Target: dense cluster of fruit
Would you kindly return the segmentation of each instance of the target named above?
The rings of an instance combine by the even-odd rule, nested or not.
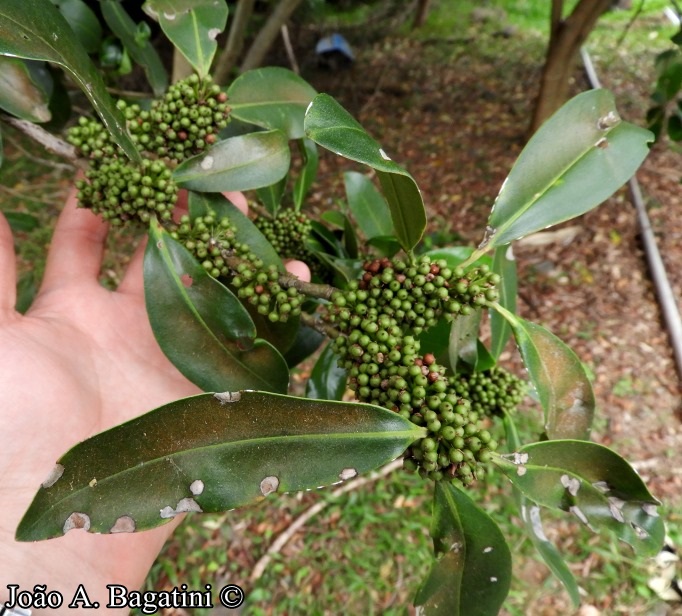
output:
[[[527,391],[526,383],[500,366],[495,366],[485,371],[474,372],[464,375],[457,375],[450,378],[450,384],[457,394],[470,400],[473,410],[481,415],[498,416],[513,412],[524,397]]]
[[[124,114],[128,130],[143,159],[141,164],[134,163],[124,155],[107,130],[99,120],[81,117],[77,125],[69,130],[67,138],[90,163],[84,179],[78,182],[80,204],[97,212],[116,226],[131,220],[148,221],[153,214],[164,220],[170,220],[177,195],[177,187],[172,178],[171,169],[173,164],[198,153],[217,140],[217,132],[226,126],[230,115],[225,93],[208,78],[201,80],[195,75],[171,86],[164,97],[153,102],[149,111],[119,99],[117,106]]]
[[[348,371],[350,384],[358,400],[383,406],[428,429],[428,436],[413,444],[406,454],[405,465],[434,480],[449,477],[467,485],[486,472],[480,464],[488,461],[497,444],[482,426],[483,413],[473,408],[469,399],[459,393],[432,354],[420,352],[420,343],[416,336],[444,316],[451,318],[470,313],[475,307],[484,306],[498,297],[495,287],[500,278],[483,265],[465,272],[459,268],[450,268],[444,260],[432,261],[424,255],[414,263],[381,259],[366,263],[361,280],[334,294],[328,319],[340,333],[333,343],[342,367]]]

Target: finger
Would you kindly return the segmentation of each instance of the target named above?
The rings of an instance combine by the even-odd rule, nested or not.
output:
[[[9,224],[4,215],[0,214],[0,311],[4,316],[5,312],[14,310],[16,302],[16,286],[17,282],[16,273],[16,261],[13,236]]]
[[[97,283],[101,266],[105,239],[107,235],[108,227],[99,217],[87,210],[77,207],[77,189],[72,187],[67,197],[65,207],[58,219],[49,250],[41,293],[66,285],[90,282]]]
[[[248,202],[245,196],[242,192],[236,191],[226,191],[222,193],[224,197],[230,201],[234,205],[245,215],[248,213]]]
[[[297,260],[290,260],[285,262],[285,267],[288,272],[296,276],[304,282],[310,282],[311,278],[311,273],[309,268],[307,264],[301,261]]]

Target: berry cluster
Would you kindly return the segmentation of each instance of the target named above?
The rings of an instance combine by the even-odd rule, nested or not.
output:
[[[281,284],[280,273],[275,266],[265,267],[263,261],[252,252],[248,244],[239,242],[235,240],[236,229],[227,217],[220,218],[211,212],[204,216],[199,216],[192,220],[187,214],[182,217],[179,224],[171,232],[171,237],[182,243],[199,261],[207,272],[215,278],[223,278],[236,288],[238,297],[253,306],[259,314],[266,316],[272,322],[285,322],[291,316],[300,315],[303,297],[295,287],[283,288]]]
[[[471,402],[472,409],[481,416],[500,416],[514,411],[527,393],[527,383],[497,365],[486,371],[474,372],[465,376],[457,375],[450,378],[450,384],[459,396],[468,398]]]
[[[290,208],[280,210],[275,218],[271,219],[260,215],[255,221],[256,225],[279,255],[284,258],[307,259],[309,254],[304,245],[305,240],[309,237],[312,229],[311,221],[306,214]]]
[[[207,78],[203,80],[194,75],[171,86],[164,98],[153,102],[150,110],[141,109],[139,105],[128,105],[123,99],[117,102],[118,108],[123,111],[131,137],[143,157],[142,163],[138,165],[128,160],[100,121],[81,117],[77,125],[68,131],[67,140],[77,148],[80,155],[89,158],[91,164],[85,174],[86,180],[78,182],[80,205],[99,213],[116,226],[133,219],[147,222],[154,214],[162,220],[170,220],[178,189],[171,176],[171,165],[201,151],[217,140],[217,132],[226,126],[229,114],[225,94]]]
[[[217,141],[217,133],[227,126],[230,110],[226,103],[228,97],[208,75],[201,81],[197,75],[193,75],[188,78],[170,86],[163,98],[154,101],[149,110],[141,109],[139,105],[128,105],[125,101],[119,100],[117,105],[124,113],[131,136],[141,149],[157,155],[159,157],[179,161],[201,152],[208,146]]]
[[[432,354],[420,354],[420,341],[414,336],[434,325],[443,314],[453,318],[496,299],[495,285],[500,279],[485,267],[476,268],[466,273],[459,268],[450,269],[444,260],[432,262],[428,257],[422,257],[413,264],[382,259],[366,263],[361,280],[351,284],[347,290],[334,293],[328,318],[341,333],[334,341],[335,350],[340,356],[340,365],[348,371],[350,388],[354,389],[358,400],[384,406],[428,430],[428,436],[412,445],[406,455],[405,465],[434,480],[450,477],[466,485],[485,472],[479,463],[488,461],[497,444],[480,424],[481,416],[466,397],[459,395]]]

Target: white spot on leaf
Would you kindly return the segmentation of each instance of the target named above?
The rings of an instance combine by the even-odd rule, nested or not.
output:
[[[659,517],[659,516],[656,505],[649,503],[645,503],[647,504],[642,505],[642,509],[646,515],[650,516],[651,517]]]
[[[609,493],[610,489],[608,485],[607,482],[603,481],[599,481],[592,484],[595,489],[596,489],[603,494]]]
[[[212,40],[216,40],[217,36],[221,33],[221,30],[217,28],[211,28],[213,29],[209,29],[208,34],[209,39]]]
[[[278,489],[279,485],[279,479],[275,476],[268,476],[263,479],[260,484],[260,490],[262,495],[266,496],[274,492]]]
[[[198,503],[192,498],[182,498],[178,503],[175,510],[177,514],[178,513],[197,512],[201,514],[202,510]]]
[[[97,484],[97,480],[98,479],[94,478],[88,483],[89,487],[94,488]]]
[[[644,540],[648,538],[649,534],[646,530],[639,526],[633,523],[631,523],[631,525],[636,534],[639,539]]]
[[[498,578],[496,577],[490,577],[490,581],[494,583],[498,581]]]
[[[66,520],[63,527],[63,533],[65,534],[69,531],[75,529],[81,529],[88,531],[91,524],[90,519],[88,515],[80,512],[73,512]]]
[[[606,130],[613,127],[620,122],[620,118],[617,113],[613,111],[609,111],[606,115],[600,118],[598,122],[598,128],[601,130]]]
[[[339,474],[339,478],[343,481],[350,479],[354,477],[358,474],[357,470],[353,468],[344,468]]]
[[[44,488],[49,488],[53,486],[62,476],[64,472],[64,466],[60,464],[56,464],[51,471],[47,478],[42,482],[41,486]]]
[[[524,453],[515,452],[513,455],[513,463],[517,465],[524,464],[528,462],[529,458],[529,454],[524,452]]]
[[[580,480],[574,477],[564,474],[560,479],[562,486],[567,489],[572,496],[576,496],[581,484]]]
[[[522,476],[526,474],[527,470],[526,466],[520,465],[517,468],[517,474],[518,476]]]
[[[587,518],[580,508],[576,506],[572,506],[569,508],[569,512],[576,516],[583,524],[591,528],[591,527]]]
[[[200,164],[201,168],[205,170],[208,170],[212,168],[214,163],[214,159],[211,155],[207,155],[202,161]]]
[[[190,490],[192,494],[196,496],[201,495],[203,491],[205,486],[203,481],[197,479],[190,484]]]
[[[509,261],[514,261],[515,257],[513,253],[512,246],[513,245],[509,244],[505,254],[505,258]]]
[[[383,159],[386,160],[390,161],[391,159],[381,147],[379,150],[379,152],[380,154]]]
[[[221,404],[237,402],[241,399],[241,392],[227,392],[215,393],[214,397],[219,400]]]
[[[171,21],[175,20],[176,16],[176,14],[174,13],[168,13],[164,12],[163,17],[164,15],[164,18],[170,21]]]
[[[548,539],[544,532],[542,521],[540,517],[540,508],[537,506],[532,506],[529,511],[529,515],[533,532],[541,541],[548,542]]]
[[[136,524],[132,517],[125,515],[118,518],[115,523],[110,530],[110,533],[130,533],[135,532]]]
[[[175,517],[177,514],[175,510],[171,507],[167,506],[160,510],[160,517],[163,519],[167,519]]]
[[[484,548],[483,553],[485,554],[489,553],[493,551],[493,547],[489,547],[491,546]]]

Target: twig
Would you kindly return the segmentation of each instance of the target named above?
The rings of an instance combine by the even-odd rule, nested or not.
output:
[[[337,329],[321,320],[314,315],[301,312],[300,319],[303,324],[311,328],[332,339],[336,338],[341,334]]]
[[[7,135],[6,137],[15,149],[19,150],[24,157],[42,165],[47,166],[60,171],[73,171],[73,165],[61,163],[36,156],[25,149],[16,139],[12,138]]]
[[[266,552],[256,563],[250,577],[250,582],[254,583],[261,577],[275,555],[280,552],[298,530],[304,526],[307,522],[330,504],[330,500],[317,502],[295,519],[290,526],[275,539]],[[364,477],[357,477],[331,492],[330,497],[337,498],[342,495],[388,475],[402,466],[402,458],[398,458],[378,470]]]
[[[0,118],[4,121],[13,126],[34,140],[42,145],[51,152],[68,160],[72,161],[76,165],[81,166],[82,162],[77,155],[75,147],[62,140],[48,132],[39,126],[30,122],[3,114]]]
[[[300,71],[291,41],[290,39],[288,26],[284,23],[281,27],[281,33],[286,52],[293,71],[297,74],[300,74]]]

